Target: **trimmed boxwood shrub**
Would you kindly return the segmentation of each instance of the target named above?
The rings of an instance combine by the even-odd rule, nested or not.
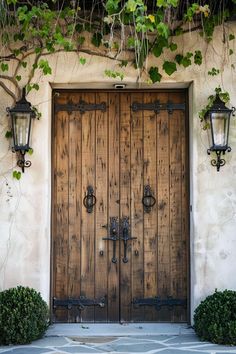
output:
[[[194,316],[194,328],[196,333],[201,340],[207,340],[216,343],[221,344],[236,345],[236,291],[229,290],[221,291],[216,290],[215,293],[209,296],[196,308]]]
[[[48,307],[46,303],[38,292],[31,288],[19,286],[0,292],[0,344],[6,345],[7,344],[25,344],[42,337],[48,327],[49,321],[49,314]]]

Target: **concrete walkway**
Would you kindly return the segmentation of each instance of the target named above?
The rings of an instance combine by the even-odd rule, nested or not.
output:
[[[86,354],[105,353],[121,354],[136,353],[153,354],[157,353],[170,354],[213,354],[236,353],[236,347],[216,345],[208,342],[200,342],[194,333],[194,331],[186,325],[156,324],[143,324],[87,324],[65,325],[54,325],[49,328],[46,335],[43,339],[36,341],[29,345],[15,346],[0,346],[0,353],[29,354],[68,354],[73,353]]]

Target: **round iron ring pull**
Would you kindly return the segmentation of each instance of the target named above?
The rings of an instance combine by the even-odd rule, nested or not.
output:
[[[144,195],[142,199],[142,203],[144,207],[145,212],[149,213],[150,212],[152,207],[156,204],[156,200],[152,193],[151,187],[148,185],[146,185],[144,189]]]
[[[88,213],[92,213],[93,209],[93,208],[95,205],[97,200],[95,194],[94,196],[94,191],[92,186],[88,186],[87,189],[87,193],[83,200],[83,204],[87,210]]]

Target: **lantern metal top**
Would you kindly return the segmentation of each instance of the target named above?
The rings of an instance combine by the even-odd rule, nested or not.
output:
[[[35,118],[36,116],[35,112],[31,107],[31,103],[27,101],[25,95],[26,97],[26,91],[24,87],[22,91],[22,96],[20,100],[16,102],[15,106],[12,108],[7,108],[7,110],[10,114],[19,113],[30,113],[32,118]]]
[[[224,102],[223,102],[218,94],[217,94],[212,106],[209,110],[208,109],[207,115],[212,112],[215,113],[231,113],[235,110],[234,109],[230,109],[226,107]]]

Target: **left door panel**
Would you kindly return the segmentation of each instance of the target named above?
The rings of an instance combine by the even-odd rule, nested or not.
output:
[[[55,100],[53,136],[53,168],[54,172],[53,181],[53,223],[52,227],[53,237],[53,310],[53,322],[80,322],[107,321],[107,297],[108,278],[107,259],[109,251],[107,242],[101,239],[106,236],[107,230],[101,226],[107,223],[107,209],[108,198],[107,194],[108,176],[107,132],[108,126],[108,112],[95,105],[107,100],[107,93],[60,93]],[[89,213],[84,205],[84,198],[88,193],[88,186],[92,186],[98,205]],[[84,103],[95,107],[90,110],[83,110]],[[72,306],[71,299],[78,302],[77,306]],[[64,306],[62,301],[68,302]],[[95,188],[96,184],[101,188]],[[81,103],[80,107],[75,105]],[[73,105],[74,109],[70,110]]]

